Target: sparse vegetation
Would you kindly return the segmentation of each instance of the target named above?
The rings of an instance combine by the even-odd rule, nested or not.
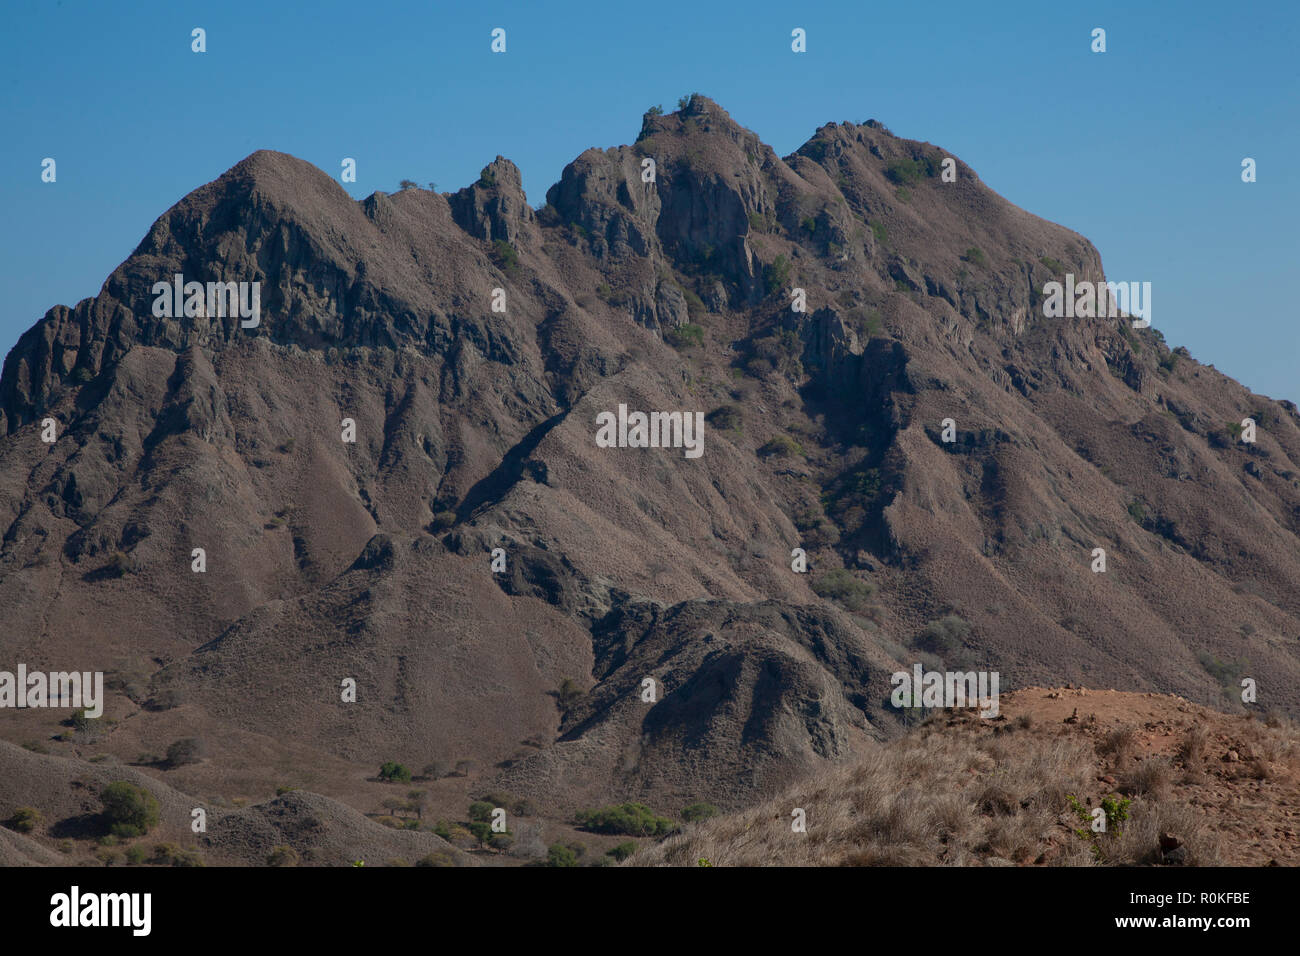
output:
[[[776,372],[792,380],[800,379],[803,375],[804,369],[801,359],[803,345],[796,332],[789,329],[783,329],[772,334],[755,339],[750,345],[750,356],[746,363],[745,368],[748,373],[756,377],[761,378]]]
[[[865,341],[877,337],[881,334],[882,324],[881,316],[878,310],[874,309],[854,308],[849,311],[846,317],[846,322],[855,332],[861,340]]]
[[[773,294],[789,286],[793,268],[791,262],[783,255],[778,255],[771,264],[766,267],[764,275],[765,283],[768,294]]]
[[[28,806],[18,808],[4,824],[8,828],[20,833],[31,833],[42,824],[43,818],[38,809]]]
[[[436,533],[454,527],[457,521],[457,513],[453,510],[441,510],[434,514],[429,525],[429,532]]]
[[[703,343],[704,331],[702,327],[693,323],[688,323],[667,330],[664,334],[665,341],[675,349],[682,350],[701,347]]]
[[[547,851],[546,865],[552,867],[575,867],[579,865],[577,852],[569,846],[554,842]]]
[[[576,822],[579,826],[597,833],[615,834],[646,837],[663,836],[675,828],[673,822],[666,818],[656,816],[650,808],[638,803],[629,802],[624,804],[579,812],[576,817]]]
[[[786,435],[778,435],[768,441],[758,449],[759,456],[764,458],[773,457],[780,458],[797,457],[803,457],[805,453],[803,448],[798,442]]]
[[[714,429],[740,431],[742,426],[742,411],[740,407],[735,405],[725,405],[715,409],[706,416],[706,420]]]
[[[877,589],[875,583],[860,579],[847,569],[839,568],[826,573],[815,579],[812,585],[813,591],[820,596],[837,602],[850,611],[859,613],[867,609]]]
[[[1208,651],[1198,652],[1198,661],[1204,670],[1223,686],[1228,689],[1236,686],[1241,676],[1249,667],[1248,661],[1222,660]]]
[[[450,851],[446,850],[437,850],[427,855],[416,862],[415,867],[455,867],[454,857]]]
[[[299,853],[290,845],[278,845],[267,856],[267,865],[274,867],[293,867],[298,865],[300,861]]]
[[[580,699],[585,693],[579,684],[571,678],[565,677],[555,693],[556,700],[562,709],[568,709]]]
[[[160,807],[158,801],[150,792],[125,781],[116,781],[105,787],[100,796],[104,817],[108,823],[112,835],[121,838],[128,838],[142,836],[159,823]]]
[[[388,782],[407,783],[411,781],[412,777],[411,771],[405,766],[392,760],[381,765],[378,775],[380,780]]]
[[[172,743],[168,748],[166,755],[166,761],[169,766],[174,768],[196,763],[201,761],[206,753],[206,746],[202,738],[191,737],[179,739]]]
[[[929,169],[926,162],[910,159],[903,159],[890,163],[886,168],[886,176],[897,185],[914,185],[918,183],[928,175],[934,175]]]
[[[606,855],[610,857],[616,862],[621,862],[632,856],[636,851],[638,847],[636,843],[632,841],[628,841],[617,845],[606,852]]]
[[[949,614],[937,620],[930,621],[916,638],[915,643],[918,648],[943,657],[948,657],[960,651],[964,647],[964,642],[971,632],[971,625],[958,615]]]
[[[718,815],[718,809],[710,803],[698,802],[683,808],[681,815],[682,820],[688,823],[692,823],[711,818]]]
[[[492,241],[491,257],[495,265],[508,277],[516,277],[520,270],[520,265],[517,251],[509,242],[503,239],[496,239]]]

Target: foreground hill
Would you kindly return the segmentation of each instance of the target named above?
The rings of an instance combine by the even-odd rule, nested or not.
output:
[[[914,665],[999,671],[1003,689],[1066,682],[1165,693],[1241,711],[1240,679],[1258,681],[1257,711],[1300,711],[1300,419],[1294,404],[1256,395],[1123,318],[1045,319],[1041,305],[1048,281],[1105,279],[1099,254],[1082,236],[1014,207],[938,146],[897,138],[877,122],[827,124],[783,159],[708,98],[696,95],[676,114],[647,113],[635,144],[582,153],[534,211],[512,163],[499,157],[456,194],[410,189],[354,201],[323,171],[287,155],[260,150],[168,210],[93,299],[52,309],[18,341],[0,376],[0,655],[4,668],[105,670],[110,692],[102,720],[72,733],[59,727],[68,711],[7,711],[0,736],[66,758],[131,763],[192,793],[257,801],[295,785],[369,812],[381,799],[370,780],[385,760],[428,771],[431,798],[450,811],[489,787],[526,797],[554,816],[627,798],[670,809],[700,800],[737,810],[903,732],[888,676]],[[706,415],[703,450],[597,446],[597,417],[620,408]],[[181,274],[187,282],[260,282],[259,324],[208,313],[159,315],[154,287]],[[206,759],[177,767],[160,760],[175,741],[203,737]],[[791,569],[794,549],[807,551],[808,573]],[[1259,428],[1253,444],[1238,433],[1249,415]]]
[[[1003,713],[993,722],[961,710],[927,721],[918,732],[879,748],[861,764],[831,770],[749,810],[697,824],[632,858],[628,865],[888,865],[911,866],[954,865],[1300,865],[1300,734],[1293,723],[1222,714],[1171,696],[1076,689],[1046,690],[1033,687],[1002,697]],[[1091,810],[1108,805],[1115,808],[1105,833],[1093,833]],[[792,809],[805,810],[806,833],[792,832]]]

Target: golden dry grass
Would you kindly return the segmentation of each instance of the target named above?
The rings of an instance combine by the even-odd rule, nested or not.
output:
[[[690,826],[656,846],[646,848],[624,865],[679,866],[785,866],[1144,865],[1164,863],[1160,835],[1175,834],[1183,849],[1182,865],[1213,865],[1238,861],[1224,846],[1236,837],[1228,821],[1205,810],[1205,801],[1247,780],[1256,788],[1277,772],[1290,779],[1300,762],[1300,734],[1293,725],[1220,715],[1213,734],[1193,717],[1177,732],[1154,732],[1137,722],[1108,727],[1093,717],[1065,723],[1023,715],[1000,723],[981,721],[961,712],[929,721],[905,738],[877,747],[856,766],[835,768],[751,809]],[[1072,796],[1087,814],[1105,798],[1126,798],[1128,818],[1096,835],[1071,807]],[[1227,765],[1220,757],[1225,731],[1241,750],[1240,760]],[[795,808],[806,813],[807,832],[792,831]],[[1185,708],[1176,698],[1170,709]]]

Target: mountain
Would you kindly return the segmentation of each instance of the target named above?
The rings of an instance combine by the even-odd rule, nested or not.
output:
[[[102,725],[52,737],[66,711],[13,710],[0,735],[65,758],[137,762],[185,793],[252,800],[293,785],[367,812],[388,792],[370,779],[385,760],[424,769],[433,810],[453,815],[482,792],[515,794],[555,820],[610,801],[637,800],[667,812],[699,800],[735,811],[903,733],[911,719],[890,705],[891,674],[914,666],[998,671],[1002,688],[1068,684],[1165,693],[1232,710],[1300,710],[1300,416],[1294,403],[1259,397],[1126,317],[1045,318],[1048,283],[1106,281],[1099,253],[1084,237],[1014,207],[942,148],[895,137],[878,122],[829,124],[784,159],[698,93],[673,115],[646,114],[635,144],[582,153],[533,210],[514,165],[500,156],[455,194],[412,188],[355,201],[325,172],[287,155],[260,150],[170,208],[93,299],[51,309],[15,345],[0,376],[0,660],[5,668],[105,671],[109,692]],[[702,455],[680,447],[601,447],[601,421],[621,410],[704,416]],[[184,283],[258,283],[258,317],[159,305],[178,274]],[[199,735],[207,758],[172,770],[151,756]],[[1240,679],[1257,681],[1258,703],[1242,705]]]

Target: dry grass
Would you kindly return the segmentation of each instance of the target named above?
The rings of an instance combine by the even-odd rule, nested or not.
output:
[[[1203,816],[1185,805],[1167,801],[1140,803],[1135,801],[1130,818],[1112,841],[1102,841],[1105,863],[1112,865],[1147,865],[1160,862],[1161,857],[1159,841],[1161,833],[1173,833],[1178,835],[1187,853],[1184,865],[1199,866],[1214,866],[1223,863],[1220,838],[1207,827]]]
[[[856,766],[833,768],[750,810],[701,822],[638,854],[625,865],[713,866],[967,866],[971,865],[1136,866],[1167,864],[1160,847],[1161,833],[1175,834],[1182,845],[1182,865],[1221,865],[1232,861],[1225,840],[1237,840],[1231,823],[1188,804],[1239,778],[1288,783],[1300,758],[1300,735],[1289,721],[1237,721],[1210,726],[1190,722],[1162,751],[1151,752],[1154,736],[1127,722],[1105,730],[1082,715],[1071,725],[1014,719],[1002,725],[956,716],[929,720],[905,738],[876,748]],[[1070,803],[1089,809],[1115,794],[1127,794],[1127,815],[1104,834],[1091,834]],[[798,807],[806,813],[807,833],[793,833],[791,812]]]
[[[756,808],[696,825],[635,857],[635,865],[699,865],[701,858],[716,866],[775,865],[897,865],[916,866],[1031,863],[1045,851],[1065,844],[1060,818],[1067,805],[1065,793],[1085,790],[1092,784],[1090,744],[1083,740],[1028,734],[975,738],[938,732],[927,726],[914,736],[881,748],[856,767],[835,769]],[[802,807],[807,815],[807,834],[791,832],[791,811]],[[1064,847],[1063,860],[1090,866],[1091,854]]]
[[[1112,758],[1117,764],[1132,753],[1137,739],[1137,729],[1132,726],[1124,726],[1107,733],[1098,743],[1096,748],[1099,755]]]
[[[1165,794],[1173,778],[1173,766],[1171,761],[1164,757],[1152,757],[1138,763],[1134,768],[1122,776],[1119,787],[1120,792],[1129,795],[1160,797]]]

